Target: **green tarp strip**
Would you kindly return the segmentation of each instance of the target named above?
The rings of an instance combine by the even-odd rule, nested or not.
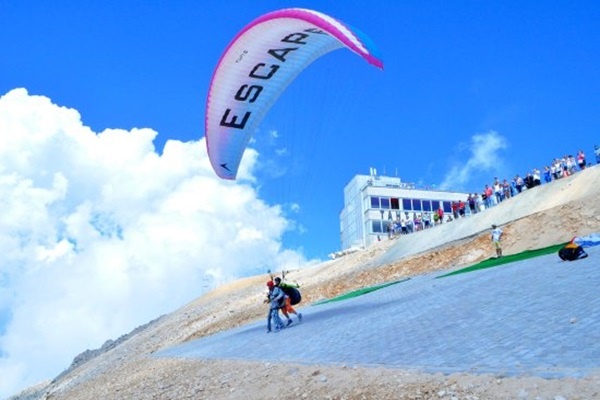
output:
[[[558,252],[567,242],[564,243],[550,246],[538,249],[525,251],[520,253],[504,256],[500,258],[490,258],[474,265],[436,277],[436,279],[469,272],[493,267],[537,257]],[[409,280],[411,278],[406,278],[400,280],[364,288],[349,292],[333,298],[323,300],[313,303],[313,305],[319,305],[360,296],[389,286]]]
[[[439,276],[436,279],[473,271],[489,268],[514,262],[533,258],[549,254],[556,253],[569,242],[564,243],[533,250],[529,250],[516,254],[504,256],[500,258],[491,258],[471,266],[455,271]]]
[[[329,299],[322,300],[312,304],[314,305],[319,305],[332,302],[339,301],[363,295],[398,283],[405,282],[411,278],[406,278],[399,280],[395,281],[374,286],[363,288],[350,292],[341,295],[333,298]]]

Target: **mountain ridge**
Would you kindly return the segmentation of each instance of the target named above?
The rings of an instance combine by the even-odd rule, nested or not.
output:
[[[287,365],[279,370],[270,364],[240,360],[212,361],[157,359],[151,356],[159,350],[263,319],[266,312],[263,300],[266,275],[245,278],[220,287],[170,313],[160,317],[114,341],[108,340],[99,351],[88,350],[76,357],[71,367],[49,382],[32,387],[10,399],[24,399],[169,398],[273,398],[274,394],[261,389],[257,382],[267,378],[285,383],[290,371],[296,371],[292,375],[326,376],[346,384],[343,398],[376,398],[365,396],[367,392],[379,398],[413,398],[420,391],[422,398],[433,398],[441,392],[450,393],[452,385],[457,385],[464,395],[486,388],[489,399],[512,397],[502,390],[490,391],[499,378],[479,375],[443,376],[361,366],[341,367],[302,365]],[[600,231],[600,205],[597,199],[600,186],[600,168],[594,167],[546,185],[534,188],[481,213],[396,239],[385,240],[370,247],[318,265],[287,273],[286,278],[302,283],[303,307],[357,289],[400,279],[456,269],[494,256],[489,237],[491,223],[502,225],[505,235],[503,242],[505,255],[568,241],[574,236],[581,236]],[[514,389],[524,385],[536,384],[541,393],[554,393],[565,384],[560,380],[541,380],[531,378],[501,378],[507,387]],[[327,388],[312,379],[298,392],[279,398],[316,397],[327,398]],[[600,390],[597,380],[583,378],[569,383],[579,392]],[[202,385],[190,377],[204,376]],[[398,393],[399,385],[407,390]]]

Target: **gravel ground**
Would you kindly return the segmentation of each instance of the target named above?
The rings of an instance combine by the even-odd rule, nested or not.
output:
[[[389,240],[341,258],[287,274],[302,285],[304,322],[276,334],[265,334],[264,276],[246,278],[222,287],[94,351],[83,352],[69,369],[50,382],[43,382],[13,398],[20,399],[434,399],[600,399],[599,305],[594,292],[599,282],[597,249],[590,249],[589,259],[566,264],[553,256],[435,280],[436,275],[491,257],[493,253],[489,240],[490,220],[503,225],[505,236],[504,247],[506,255],[566,241],[572,237],[600,231],[600,168],[591,168],[569,178],[527,192],[481,214],[395,240]],[[317,306],[311,304],[355,289],[405,278],[412,279],[358,298]]]

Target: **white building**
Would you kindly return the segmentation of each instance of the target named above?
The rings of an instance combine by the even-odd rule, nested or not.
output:
[[[469,194],[431,189],[417,189],[414,184],[402,183],[399,177],[378,176],[373,168],[370,175],[356,175],[346,186],[344,190],[344,207],[340,214],[340,229],[342,250],[347,250],[354,247],[366,247],[387,236],[387,226],[390,221],[413,219],[417,215],[433,214],[441,205],[445,214],[452,214],[451,204],[460,200],[465,202]]]

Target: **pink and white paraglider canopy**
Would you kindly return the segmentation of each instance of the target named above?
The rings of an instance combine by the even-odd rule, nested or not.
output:
[[[383,69],[383,62],[375,53],[374,47],[366,36],[335,19],[319,12],[303,9],[285,9],[266,14],[256,19],[240,31],[226,49],[218,63],[209,88],[206,110],[205,128],[208,153],[213,168],[218,176],[225,179],[235,179],[243,153],[252,135],[269,109],[293,79],[314,60],[335,49],[346,47],[362,57],[371,64]]]

